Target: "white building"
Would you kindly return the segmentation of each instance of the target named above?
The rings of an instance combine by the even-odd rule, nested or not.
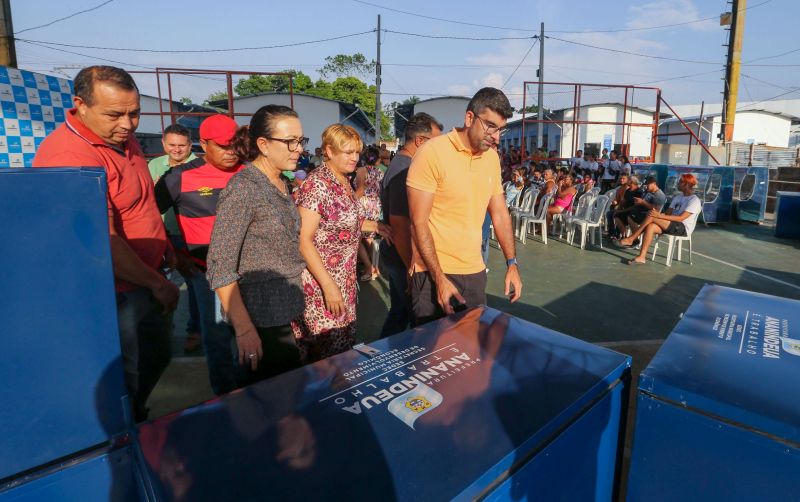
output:
[[[773,147],[789,147],[793,120],[798,117],[789,114],[763,109],[743,109],[736,112],[733,138],[734,142],[753,144],[761,144]],[[700,127],[700,139],[707,145],[711,147],[720,146],[721,142],[719,136],[723,129],[721,113],[721,105],[709,105],[705,108]],[[662,122],[659,128],[659,133],[682,133],[687,131],[676,117]],[[675,136],[659,136],[659,143],[674,144],[689,144],[690,135],[677,135]],[[697,115],[685,116],[676,107],[676,111],[680,114],[684,122],[697,134],[698,124],[700,120],[699,111]],[[694,107],[679,107],[688,111],[693,111]]]
[[[455,127],[463,127],[466,110],[471,98],[460,96],[443,96],[420,101],[412,105],[402,105],[397,107],[394,121],[395,125],[395,134],[402,141],[405,129],[405,124],[414,114],[423,112],[428,114],[435,118],[443,127],[443,132],[448,132]]]
[[[375,139],[375,133],[373,123],[364,111],[355,105],[325,98],[297,93],[293,94],[294,109],[298,114],[302,123],[304,135],[310,139],[308,150],[312,151],[321,145],[321,135],[325,128],[332,124],[343,123],[354,127],[359,133],[365,143],[373,143]],[[262,107],[271,104],[292,107],[291,96],[287,93],[263,93],[253,95],[234,98],[234,112],[252,114]],[[249,124],[250,116],[236,116],[235,120],[241,125]],[[223,102],[215,102],[219,107]]]
[[[543,136],[547,150],[557,150],[560,157],[570,157],[578,150],[600,153],[604,147],[610,151],[625,152],[632,157],[649,157],[651,153],[652,127],[654,123],[654,111],[630,106],[626,107],[621,103],[602,103],[579,106],[576,114],[573,107],[551,111],[544,119],[554,122],[543,125]],[[520,148],[523,142],[528,153],[535,147],[538,124],[526,122],[524,140],[522,136],[522,120],[516,116],[508,124],[508,131],[501,140],[501,147],[506,148],[513,146]],[[526,120],[536,120],[536,114],[526,114]],[[591,124],[578,124],[574,127],[572,121],[583,122],[596,122]],[[661,112],[660,119],[671,116]],[[622,121],[627,124],[623,130]],[[646,124],[642,126],[629,124]]]

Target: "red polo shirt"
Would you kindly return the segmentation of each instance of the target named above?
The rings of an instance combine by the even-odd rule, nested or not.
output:
[[[103,167],[107,173],[109,218],[113,218],[116,231],[147,266],[156,269],[160,266],[168,244],[160,213],[156,204],[152,179],[139,144],[132,135],[122,149],[110,146],[90,130],[75,116],[76,108],[66,114],[66,122],[46,137],[37,152],[33,163],[33,167]],[[115,287],[117,292],[129,291],[139,287],[115,277]]]

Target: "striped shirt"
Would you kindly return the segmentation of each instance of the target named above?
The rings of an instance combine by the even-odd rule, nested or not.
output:
[[[178,226],[187,246],[189,253],[200,265],[204,267],[216,214],[216,208],[220,193],[225,187],[230,179],[243,168],[242,163],[228,172],[207,163],[202,159],[198,159],[173,168],[160,178],[155,188],[157,205],[162,214],[170,208],[174,209]]]

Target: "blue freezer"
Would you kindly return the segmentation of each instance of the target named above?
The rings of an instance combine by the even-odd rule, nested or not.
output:
[[[775,210],[775,223],[774,236],[782,238],[800,239],[800,193],[794,192],[778,191]]]
[[[115,444],[124,443],[130,428],[120,354],[111,258],[109,247],[105,173],[99,169],[0,169],[0,212],[3,216],[3,238],[0,242],[0,282],[5,290],[0,306],[0,481],[0,500],[98,500],[81,494],[89,493],[94,479],[97,490],[103,485],[102,479],[118,478],[118,462],[104,462],[101,458],[118,458]],[[123,491],[133,485],[118,482],[115,489]]]
[[[635,433],[627,493],[629,501],[767,501],[800,500],[797,481],[800,470],[800,339],[800,302],[793,300],[717,286],[705,286],[639,379]]]
[[[10,501],[348,499],[426,500],[467,499],[610,500],[616,491],[630,375],[630,358],[488,308],[476,308],[259,383],[176,414],[134,427],[130,422],[121,366],[107,225],[104,172],[97,169],[0,170],[0,205],[7,237],[0,244],[5,261],[0,276],[9,293],[0,305],[0,377],[0,502]]]
[[[139,439],[159,499],[258,500],[270,499],[417,500],[475,499],[608,500],[613,496],[621,451],[619,441],[631,358],[554,332],[488,308],[476,308],[440,321],[379,341],[364,349],[351,351],[240,390],[189,410],[140,426]]]

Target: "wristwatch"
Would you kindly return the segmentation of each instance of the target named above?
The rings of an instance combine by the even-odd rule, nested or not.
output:
[[[509,258],[511,259],[506,260],[506,264],[508,268],[509,267],[512,265],[518,265],[518,261],[516,257]]]

